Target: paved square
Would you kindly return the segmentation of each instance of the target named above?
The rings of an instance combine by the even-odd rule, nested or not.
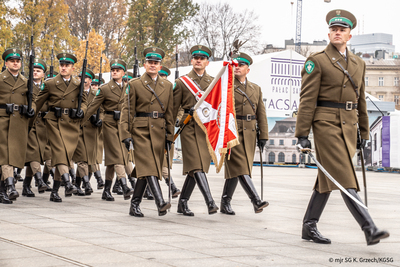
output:
[[[255,214],[251,202],[239,184],[231,202],[236,216],[221,214],[208,215],[201,193],[196,186],[188,206],[195,214],[194,218],[176,214],[177,199],[172,200],[171,212],[159,218],[154,201],[143,200],[141,208],[145,218],[136,218],[128,215],[130,202],[124,201],[122,196],[114,195],[116,202],[101,201],[101,191],[97,190],[90,196],[65,198],[62,187],[59,194],[63,199],[62,203],[49,202],[49,192],[40,195],[34,187],[35,198],[20,197],[11,205],[0,204],[0,267],[29,266],[206,266],[351,266],[356,265],[381,266],[400,266],[400,174],[368,172],[368,201],[370,213],[378,227],[388,230],[391,236],[375,246],[366,246],[364,235],[346,207],[339,192],[333,192],[318,225],[322,234],[332,240],[331,245],[322,245],[302,240],[300,235],[303,216],[311,194],[316,175],[316,169],[264,167],[264,197],[270,204],[261,214]],[[224,180],[222,172],[217,175],[212,165],[208,177],[214,199],[219,207]],[[180,189],[184,179],[181,164],[174,164],[172,173],[175,182]],[[260,195],[260,167],[253,167],[253,180]],[[167,200],[167,185],[162,181],[163,196]],[[21,195],[22,189],[20,181],[16,187]],[[381,261],[365,263],[366,259]],[[96,189],[94,177],[91,182]]]

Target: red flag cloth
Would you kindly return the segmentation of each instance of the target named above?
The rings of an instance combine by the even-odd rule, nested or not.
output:
[[[208,148],[218,173],[222,167],[224,161],[225,155],[229,149],[239,144],[236,120],[234,94],[234,73],[233,68],[234,62],[224,62],[223,68],[225,68],[220,77],[216,76],[217,81],[214,86],[204,100],[194,112],[194,117],[196,121],[207,135],[207,142]]]

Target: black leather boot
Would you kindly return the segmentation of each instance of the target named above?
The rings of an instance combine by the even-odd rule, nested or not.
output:
[[[241,184],[243,188],[247,194],[253,204],[254,209],[255,213],[260,213],[264,210],[262,209],[266,207],[270,204],[266,201],[262,201],[259,197],[252,181],[251,177],[248,175],[242,175],[238,177]]]
[[[137,181],[134,189],[133,196],[132,196],[130,208],[129,215],[136,217],[144,217],[143,213],[141,212],[140,205],[145,189],[147,185],[147,180],[145,179],[137,179]]]
[[[204,198],[207,205],[209,215],[210,214],[215,214],[219,208],[216,205],[212,197],[207,178],[204,172],[196,172],[194,175],[195,179],[200,190],[203,195]]]
[[[120,182],[123,192],[124,200],[127,200],[131,198],[129,197],[133,194],[133,190],[127,186],[127,181],[125,177],[121,178],[120,177]]]
[[[84,176],[82,179],[84,190],[85,188],[85,193],[83,194],[87,195],[91,195],[92,192],[93,194],[93,190],[90,183],[90,179],[89,176]]]
[[[62,200],[60,196],[58,195],[58,191],[60,187],[61,181],[53,181],[53,187],[52,191],[50,195],[50,201],[57,202],[62,202]]]
[[[133,190],[134,190],[136,182],[136,178],[129,175],[128,174],[128,179],[130,183]]]
[[[178,205],[177,212],[182,214],[186,216],[194,216],[194,214],[188,207],[188,202],[195,186],[196,182],[194,178],[188,174],[185,179],[180,196],[178,201]]]
[[[55,172],[55,167],[54,167],[52,168],[51,168],[49,172],[54,182]]]
[[[7,204],[11,204],[14,202],[10,200],[8,196],[6,187],[5,182],[6,181],[1,181],[0,184],[0,203]]]
[[[238,177],[233,177],[235,178],[225,179],[225,182],[221,199],[221,208],[220,212],[226,214],[231,215],[235,215],[235,212],[232,210],[230,202],[235,191],[236,187],[238,183]]]
[[[313,242],[317,243],[326,244],[330,244],[331,240],[322,236],[322,235],[317,228],[317,224],[330,195],[330,193],[324,193],[322,194],[315,190],[314,190],[309,202],[303,221],[302,234],[302,239],[315,241]]]
[[[72,169],[69,169],[69,174],[71,178],[71,183],[74,184],[75,184],[76,178],[76,173],[74,168],[70,168]]]
[[[81,188],[82,178],[78,176],[75,179],[75,184],[74,184],[76,188],[77,189],[75,193],[73,193],[74,195],[81,196],[85,196],[85,194]]]
[[[117,179],[115,179],[115,181],[114,185],[112,189],[112,192],[115,193],[119,195],[123,195],[123,191],[119,180]]]
[[[389,237],[390,233],[384,230],[379,230],[375,225],[368,211],[356,203],[345,194],[341,192],[343,198],[348,208],[364,232],[367,244],[368,245],[374,245],[379,243],[381,239]],[[362,202],[360,198],[355,189],[346,189],[350,194],[361,202]]]
[[[28,197],[35,197],[35,195],[32,191],[31,189],[31,185],[32,177],[28,176],[27,175],[23,181],[23,186],[22,195]]]
[[[104,189],[102,195],[102,199],[108,201],[114,201],[114,197],[112,195],[110,191],[111,190],[112,180],[106,180],[105,183]]]
[[[154,197],[148,185],[145,190],[143,198],[146,198],[148,200],[154,200]]]
[[[43,181],[41,172],[38,172],[34,174],[35,180],[38,185],[38,190],[40,194],[41,190],[43,192],[48,188],[47,184]]]
[[[146,177],[148,185],[149,186],[154,196],[155,202],[158,209],[158,215],[161,216],[165,215],[167,212],[167,208],[168,210],[171,206],[170,202],[165,202],[163,198],[162,192],[158,181],[158,177],[154,176],[148,176]]]
[[[76,187],[72,184],[71,183],[69,179],[69,174],[67,173],[63,173],[65,174],[61,175],[61,179],[64,183],[65,189],[65,197],[70,197],[70,196],[78,191]],[[76,178],[75,176],[75,180],[76,182]]]
[[[177,198],[181,193],[181,192],[176,186],[171,176],[171,179],[167,178],[165,178],[165,183],[166,183],[168,187],[169,185],[170,180],[171,182],[171,188],[172,198]]]
[[[11,200],[16,200],[19,196],[19,194],[15,188],[14,179],[14,177],[8,177],[5,181],[6,186],[8,190],[8,198]]]
[[[22,169],[20,168],[16,168],[16,171],[14,168],[14,177],[16,181],[22,181],[24,180],[21,175]]]
[[[43,173],[42,179],[46,186],[46,190],[45,191],[50,191],[51,192],[52,190],[50,186],[49,185],[50,181],[49,183],[49,173]],[[39,189],[39,192],[40,194],[45,192],[44,191],[40,191]]]
[[[101,176],[101,172],[99,171],[95,171],[97,172],[93,172],[95,173],[93,174],[97,181],[97,189],[103,189],[104,187],[104,182]]]

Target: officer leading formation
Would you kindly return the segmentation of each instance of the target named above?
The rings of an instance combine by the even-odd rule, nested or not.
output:
[[[39,193],[50,191],[50,202],[63,202],[58,192],[61,185],[65,186],[65,197],[90,195],[93,191],[89,180],[93,173],[97,181],[97,189],[103,189],[102,200],[115,201],[111,191],[113,179],[117,176],[112,191],[130,202],[129,214],[135,217],[144,217],[140,207],[144,193],[148,199],[154,198],[159,217],[165,215],[172,204],[164,200],[159,181],[164,177],[166,183],[171,189],[173,199],[179,196],[177,213],[186,216],[194,216],[188,204],[196,183],[204,198],[209,214],[215,214],[219,209],[213,198],[206,175],[212,162],[206,143],[206,134],[193,119],[185,122],[193,114],[196,101],[196,92],[203,92],[214,79],[206,71],[212,51],[204,45],[197,45],[190,49],[192,70],[184,77],[190,81],[190,88],[180,77],[176,79],[174,85],[165,78],[170,75],[170,70],[160,64],[166,54],[158,47],[148,47],[143,52],[145,73],[138,78],[136,73],[127,72],[127,63],[120,59],[110,60],[111,80],[107,83],[88,69],[77,78],[73,76],[77,59],[74,55],[64,52],[57,55],[59,62],[59,74],[51,67],[47,72],[47,64],[41,59],[35,58],[32,68],[32,84],[20,73],[22,56],[21,50],[14,48],[6,49],[2,56],[6,69],[0,74],[0,162],[1,168],[0,203],[11,204],[19,197],[15,184],[14,168],[22,169],[26,165],[26,175],[23,181],[22,196],[35,197],[30,185],[33,177]],[[354,167],[351,160],[357,150],[363,147],[369,135],[369,125],[365,97],[365,62],[348,50],[347,44],[357,23],[355,16],[346,10],[333,10],[325,16],[329,27],[329,44],[323,51],[313,54],[307,59],[302,72],[302,85],[295,135],[298,139],[298,146],[303,149],[312,149],[308,136],[312,128],[317,159],[325,168],[347,191],[341,193],[347,207],[364,232],[367,245],[373,245],[388,237],[388,232],[377,228],[367,210],[355,202],[353,198],[361,202],[357,192],[359,187]],[[253,61],[247,53],[239,52],[232,57],[239,64],[235,69],[234,93],[239,145],[232,148],[225,161],[225,183],[222,191],[220,212],[229,215],[236,215],[230,204],[239,181],[251,201],[256,214],[261,212],[270,204],[260,198],[252,181],[252,169],[256,145],[262,152],[268,139],[268,128],[267,117],[260,87],[246,79]],[[332,242],[318,231],[317,225],[331,192],[339,188],[319,169],[313,192],[303,219],[302,239],[327,244]],[[182,145],[183,173],[186,177],[180,191],[169,175],[168,162],[164,152],[173,148],[174,127],[184,127],[180,135]],[[103,158],[103,149],[105,158],[105,184],[102,179],[99,165]],[[76,178],[73,169],[74,161],[78,165]],[[53,183],[50,187],[49,175],[53,176]]]

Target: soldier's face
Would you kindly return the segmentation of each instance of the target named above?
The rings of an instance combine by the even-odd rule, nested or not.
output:
[[[70,64],[60,63],[59,67],[60,73],[60,75],[64,77],[68,77],[71,76],[74,70],[75,69],[73,64]]]
[[[113,79],[118,81],[122,80],[122,78],[125,74],[124,70],[117,68],[113,68],[111,72],[112,76]]]
[[[334,45],[341,45],[345,44],[350,40],[352,36],[350,33],[351,32],[350,28],[347,28],[339,26],[334,26],[329,29],[329,31],[328,35],[330,42]]]
[[[21,68],[21,60],[19,59],[10,59],[5,62],[6,67],[12,72],[18,72]]]
[[[239,64],[238,67],[235,67],[234,73],[237,78],[240,79],[244,77],[249,73],[250,69],[248,65],[246,64]]]
[[[167,75],[161,74],[163,75],[160,75],[161,78],[166,79],[167,79]]]
[[[91,79],[87,77],[85,77],[85,87],[84,85],[85,89],[85,90],[89,90],[90,88],[90,84],[91,86],[92,79]]]
[[[45,73],[44,73],[43,69],[39,68],[34,68],[33,71],[33,79],[36,81],[40,80],[44,77]]]
[[[97,90],[98,90],[99,85],[97,84],[92,84],[91,87],[92,89]]]
[[[199,71],[203,71],[209,64],[209,62],[207,58],[203,57],[193,57],[191,61],[191,63],[194,69]]]
[[[146,74],[147,73],[150,75],[157,75],[158,73],[161,69],[161,62],[157,61],[147,60],[149,61],[145,61],[144,66],[146,70]]]

